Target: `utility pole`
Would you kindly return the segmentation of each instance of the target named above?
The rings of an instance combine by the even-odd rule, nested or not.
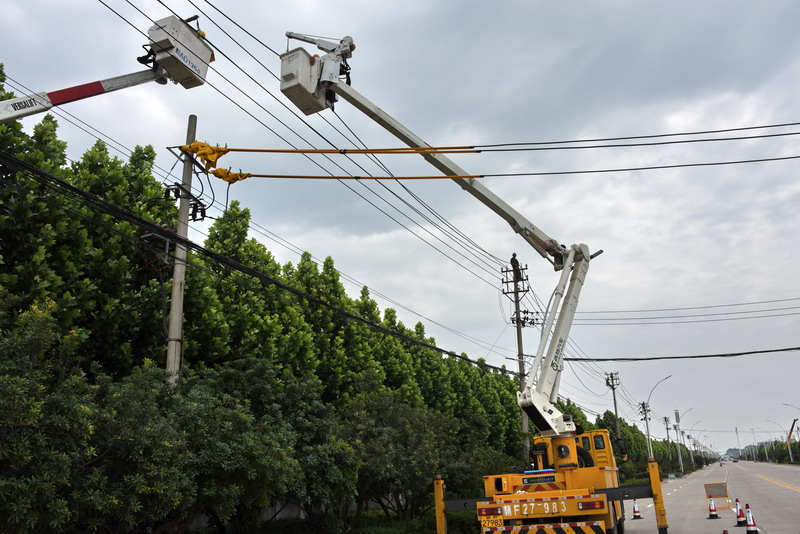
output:
[[[738,427],[735,427],[735,431],[737,439],[738,453],[738,458],[741,459],[742,457],[742,452],[741,445],[738,432]]]
[[[653,459],[653,452],[651,442],[649,424],[649,404],[646,402],[642,402],[640,406],[641,411],[644,420],[646,424],[646,428],[648,451],[648,459]]]
[[[665,416],[664,415],[664,420],[666,431],[668,444],[669,458],[670,463],[672,460],[671,452],[671,448],[670,433],[669,434],[670,426],[670,422],[669,417]]]
[[[606,385],[612,390],[612,394],[614,407],[614,411],[616,423],[616,434],[618,439],[622,438],[621,437],[621,432],[620,423],[617,406],[616,390],[620,383],[619,381],[618,372],[614,372],[610,373],[606,373]]]
[[[527,311],[521,311],[520,300],[528,291],[528,279],[525,273],[527,266],[521,268],[514,252],[511,259],[511,269],[501,269],[504,294],[513,296],[515,311],[512,321],[516,328],[517,356],[519,379],[519,388],[521,392],[524,388],[526,383],[526,377],[522,333],[522,327],[535,324],[535,320],[530,317]],[[528,415],[521,409],[522,450],[524,463],[528,464],[530,457],[530,436]]]
[[[183,309],[186,263],[187,253],[186,247],[180,244],[176,244],[172,288],[166,364],[166,369],[170,374],[169,379],[172,384],[177,382],[182,363],[181,359],[183,350]],[[183,238],[188,238],[188,226],[191,185],[193,168],[193,155],[186,153],[184,157],[181,195],[180,193],[177,235]],[[188,119],[187,136],[186,144],[190,144],[195,141],[197,120],[196,115],[190,115]]]
[[[681,443],[679,425],[674,423],[673,427],[676,433],[676,448],[678,456],[680,470],[682,474],[684,471],[684,467],[682,459]]]
[[[681,415],[678,410],[675,410],[675,422],[674,427],[676,434],[676,448],[678,453],[679,465],[682,474],[684,471],[684,467],[682,459],[682,453],[681,449],[682,441],[682,435],[680,429],[680,423]]]

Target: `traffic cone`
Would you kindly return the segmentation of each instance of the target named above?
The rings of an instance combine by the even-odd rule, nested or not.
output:
[[[746,526],[746,520],[744,510],[740,504],[739,499],[735,499],[735,504],[737,520],[736,526],[739,527]]]
[[[709,514],[708,519],[718,519],[720,518],[717,512],[714,502],[713,498],[709,498],[708,508]]]
[[[746,532],[759,533],[759,530],[757,526],[752,513],[748,504],[745,505],[746,525]]]
[[[637,519],[643,519],[640,513],[640,512],[636,498],[633,501],[633,515],[632,519],[636,520]]]

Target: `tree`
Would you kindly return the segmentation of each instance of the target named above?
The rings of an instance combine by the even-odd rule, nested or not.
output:
[[[358,495],[356,503],[356,520],[370,501],[378,502],[387,517],[394,516],[404,519],[416,518],[428,507],[432,479],[442,465],[441,449],[451,422],[425,408],[407,403],[400,392],[382,389],[376,392],[364,394],[351,401],[341,415],[337,434],[349,443],[355,451],[358,464]]]

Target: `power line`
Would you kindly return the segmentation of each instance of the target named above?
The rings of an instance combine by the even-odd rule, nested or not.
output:
[[[576,322],[575,325],[580,326],[636,326],[657,325],[686,324],[722,322],[759,319],[791,316],[800,315],[800,312],[782,313],[743,317],[731,317],[711,319],[677,320],[665,321],[653,320],[649,321],[645,319],[634,322],[605,322],[601,323],[581,322]],[[625,319],[591,319],[595,321],[620,321]],[[763,310],[756,310],[748,312],[736,312],[739,313],[758,313]],[[688,318],[694,316],[684,316]],[[795,308],[786,308],[790,310]]]
[[[646,147],[680,144],[748,140],[784,137],[800,135],[800,132],[784,132],[777,133],[735,137],[695,139],[641,143],[613,144],[570,146],[542,146],[507,148],[485,148],[499,145],[473,145],[434,147],[429,146],[419,147],[379,148],[316,149],[285,149],[229,148],[230,151],[273,154],[331,154],[350,155],[354,154],[377,155],[403,155],[473,153],[539,151],[576,150],[611,148]],[[522,145],[522,143],[515,143],[515,145]]]
[[[185,238],[172,231],[138,216],[127,210],[80,189],[30,164],[0,150],[0,162],[63,195],[79,200],[90,209],[104,213],[120,220],[126,221],[171,242],[181,245],[218,264],[229,268],[268,284],[275,286],[313,304],[319,305],[344,318],[360,324],[376,332],[396,338],[405,342],[433,350],[443,355],[466,361],[476,366],[483,367],[507,374],[516,375],[513,371],[488,364],[484,362],[476,362],[466,357],[414,338],[363,318],[306,292],[271,277],[226,256],[212,251]]]
[[[501,147],[525,145],[544,145],[578,143],[620,141],[671,137],[695,135],[704,135],[748,131],[759,129],[764,129],[800,126],[800,122],[785,123],[739,127],[721,129],[666,133],[643,135],[614,137],[577,139],[569,140],[537,142],[509,143],[481,145],[487,147]]]
[[[670,360],[704,359],[713,358],[727,358],[758,354],[777,353],[796,351],[800,351],[800,347],[790,347],[786,348],[761,350],[732,353],[711,354],[701,355],[642,357],[623,357],[601,358],[588,358],[588,360],[596,362],[640,362],[647,361]],[[574,358],[564,358],[565,361],[579,361]]]
[[[616,173],[653,170],[664,170],[669,169],[735,165],[783,161],[800,159],[800,155],[793,156],[710,162],[647,166],[619,168],[591,169],[563,171],[520,172],[498,173],[485,173],[477,175],[450,176],[438,175],[410,176],[373,176],[365,177],[352,175],[348,176],[323,176],[307,174],[297,174],[293,175],[260,173],[251,175],[254,177],[290,179],[328,179],[333,178],[343,180],[368,178],[374,180],[442,179],[477,179],[491,177],[526,177],[572,175]]]
[[[600,314],[654,312],[694,310],[730,307],[749,306],[753,305],[770,304],[800,300],[800,297],[791,297],[793,298],[778,299],[759,301],[737,303],[721,304],[699,306],[683,307],[644,309],[622,310],[605,310],[577,311],[576,314]]]

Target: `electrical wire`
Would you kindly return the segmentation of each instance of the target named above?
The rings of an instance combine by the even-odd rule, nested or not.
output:
[[[771,349],[748,351],[732,353],[711,354],[697,355],[671,356],[639,357],[622,357],[600,358],[588,358],[588,360],[595,362],[642,362],[647,361],[670,360],[704,359],[713,358],[729,358],[750,355],[789,352],[800,351],[800,347],[789,347],[787,348]],[[565,361],[576,361],[572,358],[565,358]]]
[[[639,143],[569,146],[523,147],[509,148],[480,148],[499,145],[474,145],[439,147],[428,146],[420,147],[373,148],[307,149],[226,148],[229,152],[238,152],[274,154],[331,154],[400,155],[485,153],[498,152],[547,151],[635,147],[647,147],[680,144],[761,139],[794,136],[800,135],[800,132],[783,132],[779,133],[734,137],[683,140]]]
[[[578,320],[575,324],[581,326],[634,326],[657,325],[686,324],[721,322],[748,320],[771,318],[793,316],[800,315],[800,312],[792,313],[779,313],[764,315],[741,317],[731,317],[712,319],[675,320],[667,321],[662,321],[654,319],[650,320],[642,319],[630,322],[585,322]],[[622,321],[626,319],[592,319],[595,321]],[[771,310],[755,310],[746,312],[734,312],[737,313],[748,313],[752,314]],[[785,309],[795,309],[793,307]],[[688,318],[694,316],[684,316]]]
[[[433,350],[443,355],[466,361],[477,366],[508,374],[515,375],[514,371],[490,365],[484,362],[476,362],[466,357],[419,340],[378,323],[370,321],[299,289],[280,281],[223,255],[212,251],[189,240],[168,229],[139,217],[131,212],[69,184],[61,179],[11,155],[0,151],[0,163],[61,194],[82,202],[86,207],[132,224],[148,232],[185,247],[217,264],[246,275],[266,284],[272,285],[310,303],[321,306],[344,318],[362,325],[376,332],[393,337],[405,342]]]
[[[695,310],[719,308],[771,304],[795,301],[800,300],[800,297],[790,297],[792,298],[777,299],[737,303],[720,304],[699,306],[683,307],[658,308],[644,309],[620,310],[603,310],[577,311],[576,314],[603,314],[626,313],[640,313],[661,312],[672,311]]]

